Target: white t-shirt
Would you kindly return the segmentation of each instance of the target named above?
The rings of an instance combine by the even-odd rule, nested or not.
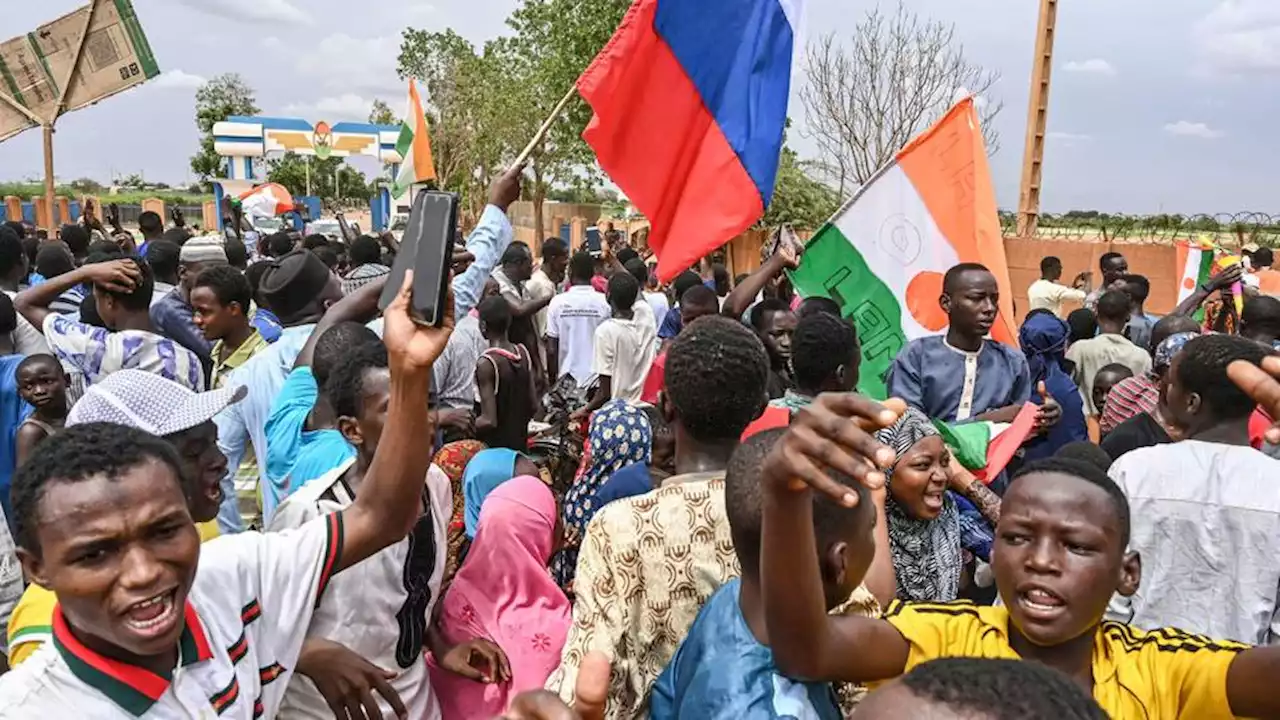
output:
[[[449,478],[434,464],[427,473],[426,488],[430,506],[409,536],[334,577],[314,613],[306,635],[338,642],[377,666],[400,673],[390,682],[414,719],[439,720],[440,708],[431,692],[424,654],[425,630],[439,596],[447,551],[447,526],[452,514],[452,497]],[[304,485],[277,507],[268,529],[273,532],[304,525],[316,517],[344,510],[354,502],[354,493],[342,478],[354,458],[325,475]],[[305,676],[294,676],[288,685],[281,707],[281,717],[329,720],[334,715],[313,683]],[[376,693],[384,717],[395,717],[391,707]]]
[[[604,294],[597,292],[589,285],[576,285],[552,299],[548,309],[547,337],[557,339],[559,343],[559,377],[570,374],[578,381],[579,387],[585,387],[593,377],[592,362],[595,333],[598,326],[613,314]]]
[[[670,308],[668,299],[665,293],[661,292],[644,292],[643,297],[652,311],[656,322],[661,322],[660,319],[664,318]]]
[[[1087,294],[1083,291],[1046,280],[1042,278],[1032,283],[1028,290],[1028,311],[1032,311],[1045,308],[1061,318],[1063,303],[1070,301],[1084,303]]]
[[[1133,598],[1115,598],[1108,616],[1146,630],[1173,627],[1214,638],[1259,645],[1280,644],[1280,462],[1252,448],[1191,440],[1131,451],[1118,459],[1108,472],[1129,499],[1131,520],[1130,548],[1141,553],[1142,583]]]
[[[253,532],[222,536],[202,545],[196,576],[189,595],[178,669],[169,680],[119,661],[110,660],[81,644],[68,630],[59,611],[53,618],[53,642],[44,644],[23,663],[0,678],[0,719],[63,718],[174,720],[181,718],[212,718],[242,720],[277,717],[286,688],[295,669],[318,598],[323,600],[342,545],[342,516],[331,513],[288,532],[264,534]]]
[[[621,399],[631,403],[639,403],[644,383],[657,351],[656,332],[647,320],[636,317],[629,320],[611,318],[602,323],[596,330],[594,359],[592,365],[593,373],[611,377],[611,399]]]
[[[556,286],[541,268],[532,274],[530,279],[526,284],[526,292],[531,300],[539,300],[556,294]],[[546,335],[548,308],[544,307],[535,314],[533,320],[536,336],[540,339]]]
[[[638,294],[637,298],[632,308],[633,315],[636,320],[647,322],[653,326],[655,335],[658,327],[658,321],[651,306],[642,294]]]

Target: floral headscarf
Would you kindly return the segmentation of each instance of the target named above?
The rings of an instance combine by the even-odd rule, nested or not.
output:
[[[943,511],[936,519],[924,520],[912,518],[890,493],[885,500],[892,559],[898,584],[898,596],[904,600],[942,602],[954,600],[958,595],[961,570],[963,566],[959,512],[950,493],[944,493]],[[876,433],[877,440],[892,448],[899,461],[919,440],[940,434],[927,416],[912,407],[894,425]],[[890,486],[893,481],[892,469],[887,476]]]
[[[563,587],[571,583],[576,567],[578,548],[587,526],[599,508],[595,494],[614,473],[625,466],[640,463],[647,464],[651,461],[652,431],[648,416],[640,409],[620,400],[613,400],[603,406],[592,415],[581,471],[566,494],[564,502],[565,534],[565,549],[557,555],[553,570]]]

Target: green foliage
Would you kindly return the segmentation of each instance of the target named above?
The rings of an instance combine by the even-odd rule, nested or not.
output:
[[[756,225],[761,228],[774,228],[787,223],[794,227],[816,229],[828,220],[839,208],[841,199],[835,190],[809,176],[806,172],[804,164],[793,150],[784,146],[781,154],[777,178],[771,204],[765,215]]]
[[[69,185],[60,185],[55,188],[55,195],[73,200],[79,200],[85,195],[98,195],[104,203],[114,202],[123,205],[140,204],[144,199],[157,198],[168,204],[197,205],[212,199],[212,195],[201,193],[166,192],[153,190],[127,190],[110,196],[104,188],[99,192],[90,192],[80,189],[84,178]],[[15,196],[27,201],[34,197],[44,195],[44,185],[38,182],[0,182],[0,197]],[[101,187],[100,183],[89,181]]]
[[[281,156],[267,160],[267,180],[284,186],[296,197],[308,195],[308,171],[310,179],[310,194],[320,197],[322,201],[333,202],[367,201],[372,196],[372,188],[363,173],[345,163],[343,158],[333,157],[322,159],[312,156],[305,156],[292,152],[288,152]],[[340,197],[335,186],[335,174],[337,175]]]
[[[369,123],[379,125],[399,125],[401,121],[396,114],[387,103],[380,99],[374,99],[368,121]]]
[[[196,95],[196,124],[202,135],[199,151],[190,158],[191,170],[207,185],[211,179],[222,175],[224,162],[214,148],[214,137],[212,131],[214,124],[234,115],[254,115],[259,112],[253,91],[238,74],[230,73],[213,78],[198,89]]]

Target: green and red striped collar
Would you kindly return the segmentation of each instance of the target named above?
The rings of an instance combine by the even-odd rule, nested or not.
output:
[[[160,676],[148,670],[104,656],[88,648],[71,633],[59,606],[55,606],[52,622],[53,642],[71,671],[78,679],[101,692],[116,704],[136,717],[144,714],[165,692],[172,681],[172,671]],[[187,600],[184,610],[184,626],[179,642],[179,664],[184,667],[213,658],[205,629],[193,605]]]

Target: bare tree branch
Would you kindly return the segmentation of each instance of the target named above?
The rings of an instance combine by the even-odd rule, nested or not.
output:
[[[867,13],[846,45],[832,33],[819,37],[807,47],[806,82],[800,93],[808,124],[803,134],[817,145],[820,157],[811,165],[837,186],[842,196],[847,196],[893,158],[904,145],[942,116],[964,93],[979,97],[978,110],[989,155],[996,153],[1001,141],[992,121],[1003,108],[1003,102],[989,95],[1000,76],[998,72],[986,70],[966,59],[963,46],[956,40],[954,26],[918,17],[900,4],[891,16],[874,9]]]

